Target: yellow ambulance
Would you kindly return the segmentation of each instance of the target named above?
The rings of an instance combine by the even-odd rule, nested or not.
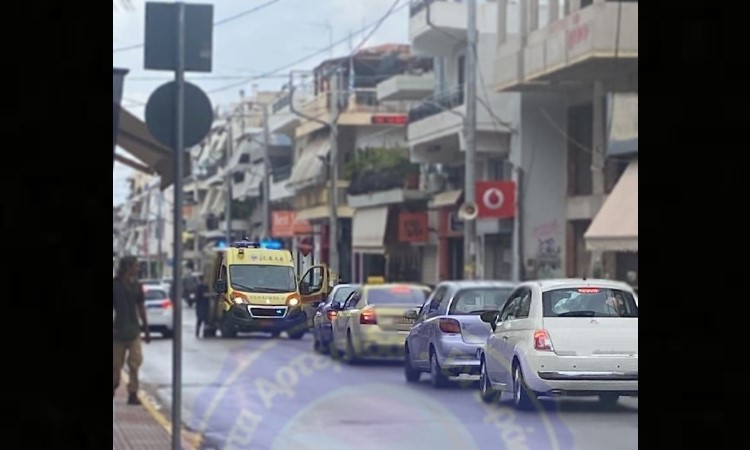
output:
[[[267,332],[275,336],[285,331],[291,339],[301,339],[308,329],[308,312],[310,305],[321,301],[331,289],[328,269],[324,266],[311,266],[299,280],[296,274],[294,261],[290,250],[264,248],[259,242],[238,241],[225,248],[216,249],[212,260],[206,266],[208,282],[215,292],[211,305],[208,322],[204,328],[204,337],[215,337],[217,330],[223,338],[235,338],[238,332]]]

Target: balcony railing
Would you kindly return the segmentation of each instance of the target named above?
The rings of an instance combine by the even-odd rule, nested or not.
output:
[[[280,97],[276,100],[274,102],[271,107],[272,113],[273,115],[289,105],[290,103],[290,98],[289,94],[287,94]]]
[[[438,95],[423,101],[417,106],[409,111],[409,123],[413,123],[452,109],[464,104],[464,91],[461,86],[444,94]]]

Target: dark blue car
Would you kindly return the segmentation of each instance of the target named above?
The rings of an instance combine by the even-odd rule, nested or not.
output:
[[[350,293],[359,287],[359,284],[339,284],[334,287],[325,302],[321,303],[316,311],[313,320],[313,325],[314,351],[325,354],[330,352],[330,344],[332,340],[332,318],[337,312],[330,307],[335,302],[343,303]]]

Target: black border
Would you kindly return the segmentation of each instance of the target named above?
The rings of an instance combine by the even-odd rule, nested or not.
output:
[[[11,2],[3,5],[3,54],[5,78],[4,121],[2,128],[5,159],[2,165],[4,285],[2,321],[3,400],[0,404],[7,418],[2,444],[9,448],[61,448],[98,449],[110,447],[110,430],[107,362],[109,358],[106,285],[109,274],[109,239],[106,220],[109,216],[109,117],[103,113],[108,110],[110,65],[109,26],[105,2]]]
[[[9,418],[3,444],[13,449],[30,447],[97,449],[109,447],[108,355],[105,288],[109,269],[108,204],[108,117],[102,113],[108,105],[110,62],[104,2],[4,3],[4,17],[19,28],[4,27],[5,90],[3,140],[6,158],[3,167],[4,288],[3,303],[3,406]],[[639,275],[641,363],[643,373],[639,431],[642,444],[673,449],[702,444],[720,448],[731,431],[728,420],[745,414],[728,414],[725,394],[741,399],[746,384],[738,365],[745,356],[744,292],[741,256],[745,254],[742,188],[735,181],[744,179],[744,143],[735,138],[747,129],[744,98],[746,73],[740,66],[748,49],[742,8],[734,3],[683,0],[679,2],[645,2],[639,19],[640,81],[643,93],[640,111],[646,161],[641,165],[640,242],[644,272]]]
[[[724,404],[730,393],[741,402],[746,381],[737,367],[744,357],[743,338],[735,330],[743,328],[744,290],[738,282],[747,277],[740,273],[743,264],[734,261],[746,231],[741,230],[743,202],[738,195],[743,146],[734,136],[745,129],[747,113],[735,106],[744,105],[743,87],[737,82],[748,74],[738,65],[747,51],[746,16],[739,4],[685,0],[678,2],[640,2],[639,39],[640,133],[644,138],[644,164],[639,164],[641,190],[639,217],[640,262],[645,271],[639,276],[640,341],[639,358],[644,377],[639,384],[639,442],[646,448],[724,448],[730,434],[744,427],[729,427],[729,418],[744,416]]]

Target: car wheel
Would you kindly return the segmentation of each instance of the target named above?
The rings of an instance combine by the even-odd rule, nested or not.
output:
[[[494,403],[498,401],[500,397],[500,392],[496,391],[492,386],[487,373],[486,364],[483,358],[480,364],[480,397],[482,401],[488,404]]]
[[[600,402],[604,407],[608,408],[612,408],[616,405],[619,400],[619,394],[613,393],[604,393],[599,395]]]
[[[290,330],[287,331],[287,336],[288,334],[289,339],[295,340],[299,340],[302,339],[305,334],[307,330],[305,328],[300,326],[300,327]]]
[[[448,385],[450,381],[439,364],[436,354],[433,349],[430,353],[430,376],[432,385],[436,388],[442,388]]]
[[[336,338],[332,339],[332,340],[330,344],[330,355],[332,359],[337,361],[341,359],[341,352],[338,348],[335,339]]]
[[[319,339],[317,334],[313,328],[313,340],[314,340],[313,344],[313,348],[316,353],[323,353],[322,350],[322,343]]]
[[[209,337],[209,338],[217,336],[216,335],[216,329],[208,327],[204,327],[203,332],[203,337]]]
[[[512,372],[513,374],[513,403],[516,408],[520,410],[532,410],[534,397],[529,388],[526,386],[521,367],[518,363],[514,363]]]
[[[345,355],[345,360],[348,364],[352,365],[358,363],[358,357],[355,351],[351,335],[348,331],[347,336],[347,341]]]
[[[413,367],[412,360],[408,347],[405,348],[404,365],[404,369],[405,377],[408,382],[414,383],[419,382],[421,375],[421,371]]]

